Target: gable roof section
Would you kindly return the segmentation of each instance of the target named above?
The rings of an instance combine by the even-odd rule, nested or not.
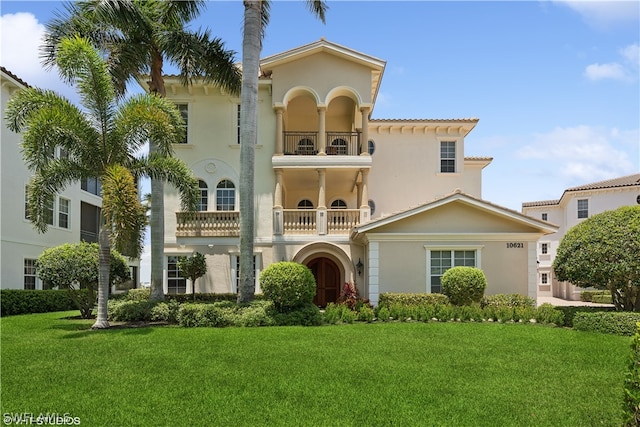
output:
[[[14,74],[3,66],[0,66],[0,70],[4,76],[4,77],[9,79],[13,81],[13,82],[16,86],[29,87],[28,83],[27,83],[23,80]]]
[[[522,207],[535,207],[555,205],[559,205],[567,193],[582,191],[606,189],[637,186],[640,187],[640,173],[638,174],[634,174],[612,179],[600,181],[566,189],[560,199],[556,200],[525,202],[522,203]]]
[[[453,203],[460,203],[483,212],[518,225],[537,229],[544,234],[548,234],[556,232],[558,227],[555,225],[494,204],[462,192],[457,190],[453,193],[433,201],[368,222],[354,228],[350,237],[354,238],[364,233],[375,231],[389,225],[441,207],[447,206]]]

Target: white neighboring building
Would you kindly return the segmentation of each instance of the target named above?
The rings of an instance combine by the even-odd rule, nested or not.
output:
[[[4,67],[0,67],[2,88],[2,119],[0,146],[1,169],[0,180],[0,238],[1,242],[0,255],[0,289],[43,289],[43,284],[35,275],[35,261],[44,250],[64,243],[81,241],[96,242],[99,223],[99,213],[102,203],[98,183],[88,181],[70,186],[55,198],[51,212],[51,220],[47,233],[39,234],[27,217],[26,208],[26,187],[32,174],[23,161],[20,144],[21,136],[9,130],[6,125],[4,117],[7,103],[16,92],[29,85]],[[135,283],[137,283],[138,267],[134,265],[132,271]]]
[[[560,227],[557,232],[542,237],[538,242],[537,252],[538,256],[538,296],[551,296],[571,300],[579,300],[582,289],[574,286],[567,282],[560,282],[556,280],[552,268],[559,244],[566,232],[584,219],[605,211],[636,204],[640,204],[640,173],[627,176],[593,183],[566,189],[559,200],[555,200],[528,202],[522,203],[522,213],[526,215],[556,224]]]

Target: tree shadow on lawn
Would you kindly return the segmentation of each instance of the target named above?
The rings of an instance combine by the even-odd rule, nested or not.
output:
[[[89,319],[84,319],[79,316],[73,316],[71,317],[64,317],[57,320],[63,321],[52,325],[48,329],[62,330],[72,332],[59,337],[63,339],[82,338],[97,333],[123,333],[129,335],[146,335],[152,332],[154,327],[159,327],[168,326],[167,322],[110,322],[110,328],[106,329],[90,329],[93,324],[93,320]]]

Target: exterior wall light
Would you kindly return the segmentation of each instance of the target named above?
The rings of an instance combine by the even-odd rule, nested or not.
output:
[[[358,262],[355,267],[356,267],[357,272],[358,276],[361,276],[362,274],[363,268],[364,266],[360,259],[359,257]]]

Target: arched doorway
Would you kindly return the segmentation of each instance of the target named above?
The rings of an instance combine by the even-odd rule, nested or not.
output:
[[[307,266],[312,272],[316,281],[316,294],[312,303],[321,307],[325,307],[328,303],[337,301],[340,293],[340,271],[336,263],[331,259],[324,257],[320,257],[310,261]]]

